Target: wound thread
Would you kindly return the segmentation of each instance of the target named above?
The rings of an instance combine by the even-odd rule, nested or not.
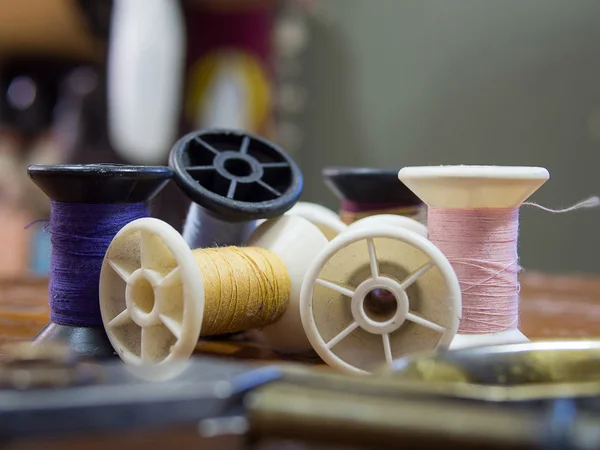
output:
[[[520,270],[517,247],[519,222],[519,209],[447,209],[430,207],[428,212],[429,238],[445,255],[451,264],[457,276],[461,289],[463,314],[458,331],[462,334],[480,334],[501,332],[518,327],[519,309],[519,289],[518,274]]]
[[[195,249],[193,254],[203,280],[205,302],[201,336],[217,335],[264,327],[280,318],[287,308],[291,293],[291,282],[286,266],[276,254],[265,249],[253,247],[225,247],[216,249]]]
[[[50,228],[52,248],[49,293],[50,315],[52,322],[61,325],[90,327],[103,325],[99,303],[99,276],[104,257],[110,243],[118,231],[129,222],[149,215],[147,203],[123,204],[82,204],[51,201]]]

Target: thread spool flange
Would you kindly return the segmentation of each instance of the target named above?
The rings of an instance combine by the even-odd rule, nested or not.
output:
[[[368,214],[384,214],[386,210],[393,210],[404,211],[398,214],[419,217],[424,206],[422,202],[408,187],[399,184],[396,170],[360,167],[341,167],[333,166],[324,168],[322,173],[326,184],[342,203],[341,211],[344,222],[351,223],[355,216],[359,217]],[[357,210],[345,212],[349,204]]]
[[[297,202],[292,208],[285,213],[287,215],[293,215],[301,217],[309,221],[318,227],[326,237],[330,240],[347,229],[348,225],[341,221],[338,215],[333,211],[319,204],[308,202]],[[257,225],[262,223],[267,219],[262,219],[257,221]]]
[[[405,167],[399,171],[398,178],[431,208],[458,209],[506,209],[517,208],[549,179],[549,174],[546,168],[536,167],[459,165],[461,166],[437,166]],[[450,348],[455,349],[485,345],[529,342],[524,334],[516,328],[496,333],[478,334],[457,334]]]
[[[345,231],[348,227],[345,223],[342,222],[337,214],[331,210],[321,205],[309,202],[298,202],[285,214],[292,215],[296,215],[305,218],[318,227],[329,240],[333,239],[337,235]]]
[[[394,359],[410,353],[448,347],[457,331],[461,313],[460,286],[450,264],[441,251],[425,238],[410,230],[383,225],[350,229],[332,240],[316,258],[302,285],[301,310],[302,321],[308,337],[317,353],[329,364],[343,371],[355,373],[368,373],[382,364],[390,365]]]
[[[131,222],[119,231],[108,248],[102,268],[100,280],[100,307],[107,334],[118,355],[130,365],[150,364],[165,368],[154,372],[157,377],[170,378],[173,370],[179,370],[180,365],[172,365],[190,358],[201,334],[205,297],[202,277],[191,250],[181,235],[168,224],[157,219],[145,218]],[[266,327],[265,333],[272,338],[274,346],[283,351],[305,350],[310,348],[300,321],[299,301],[302,278],[316,255],[328,242],[317,227],[300,217],[282,216],[262,224],[252,236],[249,245],[265,248],[278,255],[288,270],[291,283],[291,294],[288,308],[277,324]]]
[[[73,164],[71,165],[32,165],[28,167],[27,172],[32,181],[43,191],[50,200],[68,203],[97,204],[135,203],[152,200],[168,182],[172,176],[172,172],[170,168],[162,166],[143,166],[116,164]]]
[[[392,214],[378,214],[363,218],[351,224],[347,227],[347,231],[361,229],[370,229],[374,227],[379,227],[384,226],[412,231],[425,238],[428,236],[428,231],[426,226],[416,220],[408,217]]]
[[[174,145],[168,162],[175,172],[175,181],[191,200],[212,214],[227,222],[243,222],[282,215],[294,205],[300,196],[303,182],[300,170],[294,161],[282,150],[272,143],[257,136],[238,131],[220,130],[209,130],[187,134]]]
[[[152,200],[172,177],[172,171],[168,167],[138,166],[115,164],[89,164],[83,165],[73,164],[71,165],[30,165],[27,170],[29,176],[51,201],[84,204],[100,204],[137,203]],[[60,325],[50,322],[33,341],[38,342],[66,342],[75,353],[82,356],[103,357],[115,355],[113,349],[102,326],[84,327]]]

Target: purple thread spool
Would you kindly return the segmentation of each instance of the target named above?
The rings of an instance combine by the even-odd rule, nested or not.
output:
[[[52,234],[52,263],[49,290],[49,299],[51,310],[51,321],[33,341],[66,341],[75,353],[84,356],[104,357],[113,355],[114,351],[105,333],[99,309],[98,284],[100,269],[105,252],[112,239],[122,226],[135,219],[147,216],[149,203],[168,182],[172,176],[172,171],[167,167],[134,166],[113,164],[91,164],[87,165],[33,165],[28,167],[28,175],[33,181],[50,199],[52,207],[50,230]]]
[[[417,216],[426,208],[422,201],[407,187],[398,182],[397,170],[391,170],[371,168],[345,167],[327,167],[322,170],[324,181],[341,202],[340,214],[342,221],[349,224],[365,216],[385,213],[396,214],[401,211],[400,215]]]

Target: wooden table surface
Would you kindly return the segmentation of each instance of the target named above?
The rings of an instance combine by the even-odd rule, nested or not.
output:
[[[520,329],[532,340],[561,339],[600,337],[600,277],[564,275],[553,275],[525,272],[521,277]],[[47,290],[47,280],[43,279],[0,280],[0,343],[18,340],[28,340],[34,337],[48,321]],[[199,343],[197,349],[199,353],[265,361],[280,360],[281,357],[260,341],[260,334],[251,332],[242,339],[232,340],[204,340]],[[314,363],[320,362],[313,356],[293,359]]]
[[[532,340],[559,338],[563,339],[572,338],[600,337],[600,277],[565,275],[548,275],[533,273],[525,273],[521,278],[520,330]]]

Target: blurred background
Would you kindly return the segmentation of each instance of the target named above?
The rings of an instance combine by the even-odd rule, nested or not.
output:
[[[26,176],[27,164],[110,162],[133,164],[166,164],[170,148],[177,138],[194,129],[214,127],[239,128],[260,134],[280,144],[300,165],[305,175],[304,199],[338,210],[339,202],[323,183],[321,170],[328,165],[399,168],[411,165],[458,164],[538,165],[548,168],[552,177],[531,199],[548,207],[563,207],[600,192],[600,40],[600,2],[593,0],[420,0],[4,0],[0,6],[0,277],[47,274],[49,266],[49,236],[39,223],[25,229],[26,224],[49,217],[48,201]],[[585,210],[557,216],[526,206],[521,209],[520,256],[524,269],[556,273],[600,274],[599,241],[600,210]],[[181,229],[188,203],[172,183],[157,200],[154,214]]]

